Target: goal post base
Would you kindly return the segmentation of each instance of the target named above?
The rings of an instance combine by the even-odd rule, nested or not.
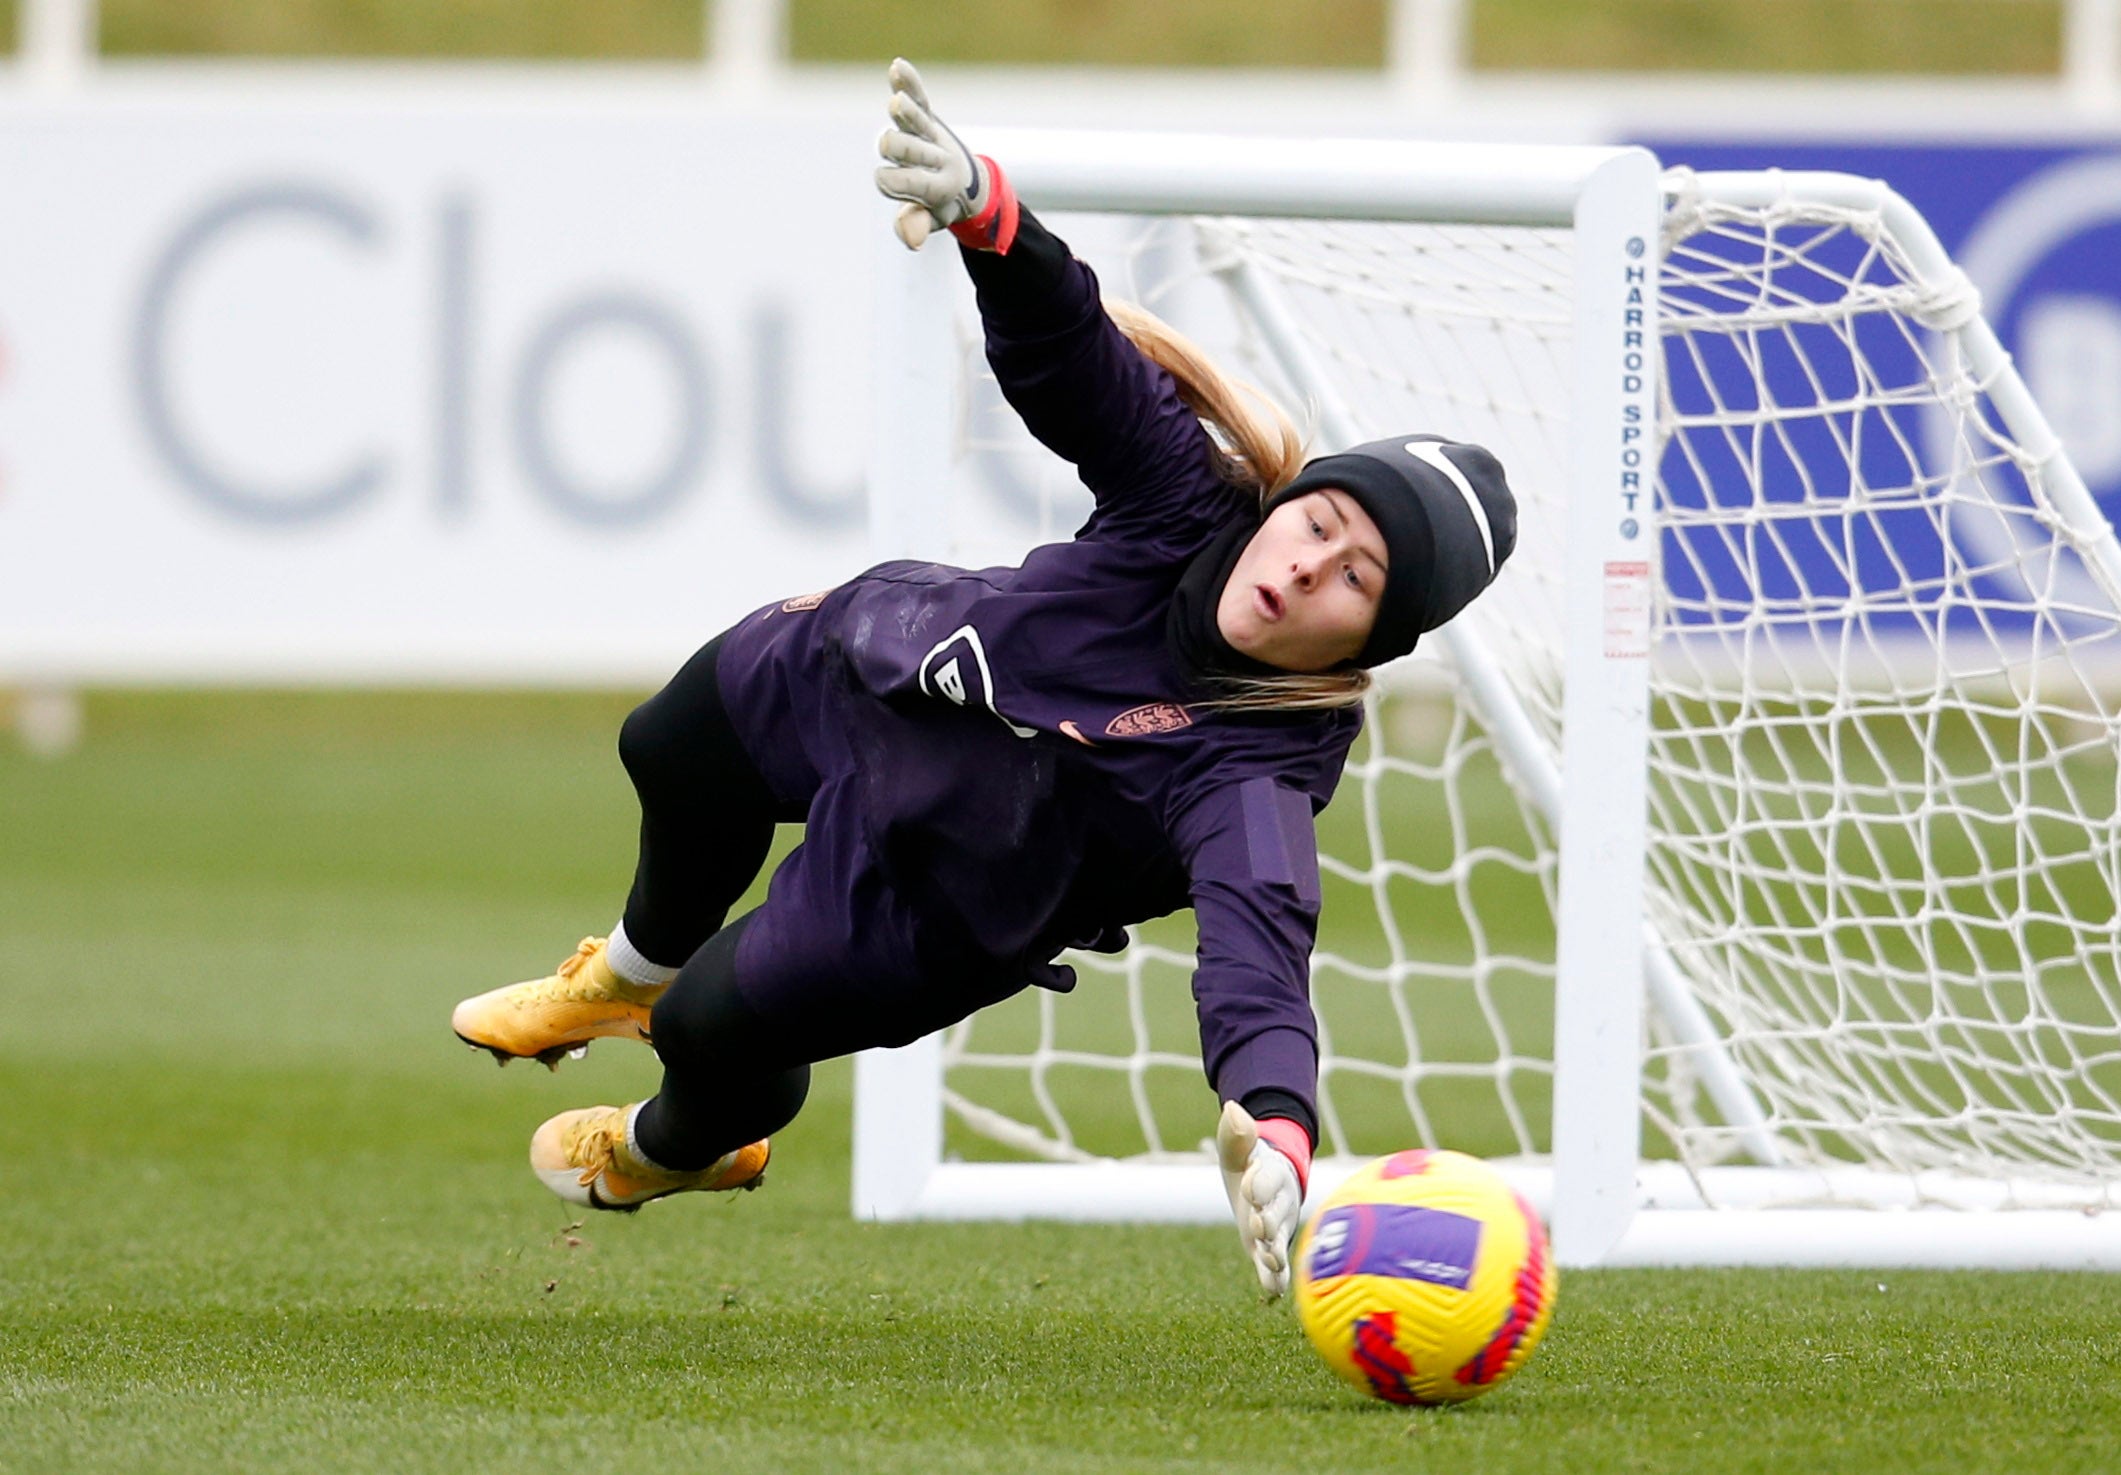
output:
[[[884,1220],[1026,1221],[1038,1220],[1108,1223],[1210,1224],[1229,1220],[1230,1213],[1217,1167],[1205,1157],[1195,1160],[1176,1158],[1148,1162],[1115,1160],[1067,1163],[942,1163],[892,1205],[858,1216]],[[1320,1158],[1314,1161],[1306,1204],[1313,1209],[1368,1160],[1344,1156]],[[1543,1167],[1502,1162],[1494,1164],[1539,1211],[1545,1213],[1552,1174]]]
[[[1648,1211],[1637,1214],[1600,1266],[1682,1268],[1736,1267],[2121,1271],[2121,1214],[2047,1210],[1974,1213],[1937,1209],[1900,1211],[1775,1209],[1711,1211]]]
[[[2121,1271],[2121,1211],[2080,1208],[1966,1210],[1913,1204],[1917,1181],[1872,1174],[1738,1168],[1710,1170],[1698,1179],[1674,1163],[1644,1163],[1638,1177],[1639,1209],[1596,1267],[1980,1268]],[[1214,1164],[1204,1161],[1067,1163],[943,1163],[893,1212],[872,1217],[899,1220],[1120,1222],[1205,1225],[1226,1223],[1230,1214]],[[1554,1173],[1546,1163],[1505,1159],[1492,1164],[1540,1213],[1549,1212]],[[1317,1160],[1306,1205],[1312,1211],[1367,1160],[1336,1156]],[[1796,1203],[1829,1185],[1836,1194],[1868,1198],[1867,1208],[1729,1207],[1733,1204]],[[1709,1210],[1700,1196],[1704,1186],[1723,1206]]]

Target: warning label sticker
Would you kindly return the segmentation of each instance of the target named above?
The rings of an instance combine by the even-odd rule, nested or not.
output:
[[[1604,655],[1610,659],[1640,659],[1649,656],[1651,625],[1650,564],[1646,561],[1608,561],[1604,567]]]

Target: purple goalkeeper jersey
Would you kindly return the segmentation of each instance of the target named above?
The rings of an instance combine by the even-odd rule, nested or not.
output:
[[[968,257],[980,291],[989,358],[1005,395],[1040,441],[1076,465],[1096,504],[1073,541],[1035,548],[1020,566],[973,571],[912,561],[882,565],[827,593],[758,611],[726,635],[717,675],[747,748],[782,799],[809,804],[809,829],[739,951],[740,976],[767,993],[775,970],[802,971],[836,948],[856,971],[986,970],[987,982],[961,996],[966,1007],[1034,983],[1066,988],[1073,976],[1050,962],[1067,945],[1112,944],[1119,926],[1193,906],[1200,938],[1194,983],[1205,1072],[1223,1100],[1274,1087],[1314,1104],[1317,1039],[1307,989],[1320,895],[1313,814],[1329,800],[1361,722],[1360,711],[1237,713],[1212,708],[1179,664],[1166,629],[1172,598],[1189,561],[1237,518],[1257,519],[1217,475],[1208,436],[1167,375],[1130,344],[1101,308],[1095,276],[1062,249],[1044,262]],[[912,1010],[909,1037],[937,1024]]]

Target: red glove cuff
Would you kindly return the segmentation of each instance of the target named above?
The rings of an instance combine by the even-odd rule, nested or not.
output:
[[[1301,1125],[1287,1118],[1265,1118],[1257,1121],[1256,1125],[1260,1139],[1286,1156],[1294,1166],[1301,1193],[1306,1191],[1313,1153],[1309,1137]]]
[[[979,161],[987,167],[990,196],[987,206],[977,215],[948,227],[961,244],[974,250],[990,250],[1002,255],[1007,254],[1016,237],[1019,221],[1019,203],[1014,190],[995,161],[981,154]]]

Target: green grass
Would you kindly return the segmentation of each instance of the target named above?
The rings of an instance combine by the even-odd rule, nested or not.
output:
[[[1603,0],[1469,0],[1471,61],[1482,69],[1604,69],[1830,73],[2053,74],[2060,64],[2061,0]],[[1105,0],[788,0],[789,49],[799,61],[882,62],[899,53],[936,63],[1375,68],[1385,55],[1386,0],[1163,0],[1153,6]],[[697,0],[128,0],[101,0],[103,48],[112,55],[239,55],[293,57],[455,57],[691,60],[702,53],[704,6]]]
[[[703,48],[705,5],[695,0],[413,0],[100,0],[100,27],[104,51],[114,55],[244,55],[286,57],[485,57],[515,59],[697,60]]]
[[[2061,62],[2062,5],[2044,0],[1602,0],[1597,5],[1568,0],[1472,0],[1471,46],[1473,66],[1493,69],[1687,71],[1767,73],[2055,74]]]
[[[790,7],[792,53],[809,60],[887,62],[894,54],[943,62],[1005,64],[1044,62],[1099,66],[1280,66],[1377,68],[1384,57],[1385,5],[1382,0],[1317,0],[1301,5],[1244,0],[1161,0],[1153,5],[1097,0],[1071,4],[1053,0],[953,0],[923,4],[872,4],[859,0],[794,0]]]
[[[623,698],[216,694],[97,696],[82,750],[49,764],[0,746],[0,998],[7,1024],[0,1065],[0,1471],[707,1469],[719,1471],[1657,1471],[2109,1471],[2121,1463],[2121,1278],[2052,1275],[1614,1272],[1569,1274],[1546,1346],[1513,1384],[1464,1410],[1410,1414],[1360,1399],[1315,1363],[1285,1309],[1256,1301],[1227,1229],[857,1225],[847,1213],[849,1072],[828,1067],[759,1194],[677,1201],[576,1226],[521,1165],[529,1130],[561,1106],[636,1096],[654,1082],[646,1053],[606,1044],[560,1073],[494,1069],[449,1038],[445,1011],[462,992],[543,968],[614,911],[628,868],[632,817],[610,741]]]

